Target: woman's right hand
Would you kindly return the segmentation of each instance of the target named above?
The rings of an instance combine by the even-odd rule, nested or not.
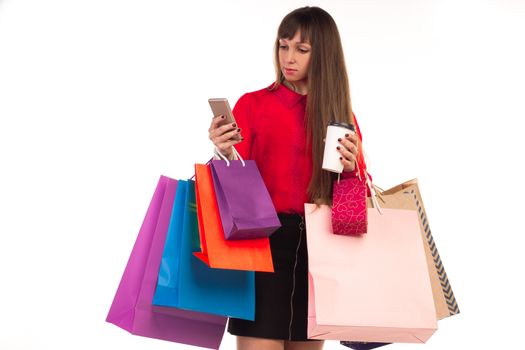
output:
[[[209,129],[209,138],[213,143],[216,147],[218,151],[222,153],[225,157],[231,158],[233,154],[232,146],[233,146],[241,142],[243,139],[240,134],[241,129],[237,127],[236,123],[232,123],[221,125],[225,118],[224,116],[220,115],[213,119]]]

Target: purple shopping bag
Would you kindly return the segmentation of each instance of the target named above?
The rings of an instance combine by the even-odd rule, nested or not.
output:
[[[225,238],[229,240],[262,238],[270,236],[274,231],[278,229],[281,225],[270,196],[254,160],[213,160],[210,164],[214,187]]]
[[[340,344],[354,350],[369,350],[378,348],[384,346],[391,344],[389,343],[369,342],[361,342],[345,341],[341,341]]]
[[[136,335],[214,349],[218,349],[224,333],[226,318],[212,315],[166,307],[152,306],[152,301],[155,290],[164,245],[177,186],[177,181],[167,177],[161,176],[126,267],[106,320]]]

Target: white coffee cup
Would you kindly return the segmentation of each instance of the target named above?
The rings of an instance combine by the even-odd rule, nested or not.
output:
[[[342,173],[344,168],[344,167],[340,159],[341,155],[337,149],[338,146],[343,147],[339,142],[338,139],[344,139],[346,134],[355,134],[355,129],[353,125],[347,123],[341,122],[330,122],[327,128],[324,151],[322,169],[336,173]]]

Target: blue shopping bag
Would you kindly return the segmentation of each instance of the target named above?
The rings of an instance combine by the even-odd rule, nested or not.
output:
[[[200,246],[196,205],[195,182],[191,180],[180,180],[178,185],[158,276],[157,285],[153,301],[153,305],[175,307],[190,310],[249,320],[254,320],[255,314],[255,277],[253,271],[212,269],[195,257],[192,252],[200,252]]]

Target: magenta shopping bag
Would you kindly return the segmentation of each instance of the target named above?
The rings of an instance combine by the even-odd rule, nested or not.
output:
[[[217,202],[225,237],[228,240],[261,238],[269,236],[281,226],[280,222],[271,198],[254,160],[240,160],[232,161],[222,160],[213,160],[210,165]]]
[[[226,318],[202,313],[182,310],[176,308],[152,306],[152,300],[154,294],[164,246],[178,182],[165,176],[161,176],[126,267],[106,320],[136,335],[214,349],[218,349],[225,329]]]
[[[333,200],[331,213],[332,215],[332,228],[334,234],[347,235],[360,235],[366,233],[368,224],[367,217],[367,184],[365,178],[361,179],[357,176],[346,179],[335,181],[333,185]]]

